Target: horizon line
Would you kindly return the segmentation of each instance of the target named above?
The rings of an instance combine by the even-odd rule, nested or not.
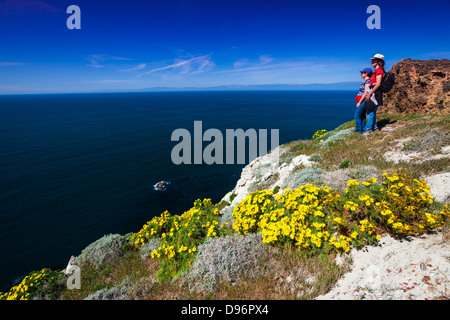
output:
[[[349,85],[359,84],[358,81],[340,81],[342,82],[324,83],[287,84],[229,84],[213,86],[185,87],[163,87],[165,86],[157,87],[158,86],[132,89],[109,89],[89,91],[81,91],[41,92],[24,92],[16,93],[12,92],[8,93],[0,93],[0,95],[28,95],[61,94],[78,94],[101,93],[132,93],[155,92],[197,92],[210,91],[208,92],[217,91],[349,91],[354,90],[349,88],[341,88],[333,89],[329,88],[307,89],[309,88],[302,89],[299,87],[316,86]],[[273,89],[267,88],[266,87],[276,87],[287,87],[285,88],[275,88]],[[288,88],[292,86],[292,90]]]

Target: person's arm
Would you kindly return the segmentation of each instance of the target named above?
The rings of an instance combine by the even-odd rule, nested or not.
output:
[[[369,91],[370,85],[371,84],[367,83],[365,85],[365,89],[364,93],[361,98],[358,102],[356,106],[358,108],[364,100],[366,97]]]
[[[383,76],[382,74],[378,74],[376,77],[376,83],[374,87],[371,92],[367,95],[366,99],[369,100],[371,96],[381,85],[381,83]]]

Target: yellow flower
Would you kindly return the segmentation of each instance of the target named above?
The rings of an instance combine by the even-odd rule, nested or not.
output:
[[[357,186],[359,185],[359,180],[349,180],[348,179],[347,184],[348,187]]]
[[[338,217],[337,217],[333,219],[336,223],[341,224],[343,224],[343,222],[342,218]]]

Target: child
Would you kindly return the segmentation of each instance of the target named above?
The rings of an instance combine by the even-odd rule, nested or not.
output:
[[[367,117],[367,122],[365,127],[363,128],[364,134],[369,134],[377,129],[376,114],[378,107],[383,104],[383,94],[380,87],[385,73],[384,65],[385,66],[384,56],[380,54],[376,54],[373,58],[369,58],[372,60],[372,67],[375,69],[371,77],[371,91],[367,94],[366,99],[367,102],[365,103],[364,107]]]
[[[357,102],[354,116],[356,124],[355,131],[356,132],[361,134],[366,123],[366,114],[363,106],[361,106],[370,90],[369,88],[371,84],[370,78],[373,72],[371,68],[366,68],[360,71],[362,80],[364,80],[361,85],[358,93],[354,101]]]

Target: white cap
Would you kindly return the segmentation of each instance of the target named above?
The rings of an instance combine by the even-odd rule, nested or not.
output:
[[[372,60],[375,59],[379,59],[384,61],[384,55],[378,53],[374,55],[374,57],[368,59]]]

